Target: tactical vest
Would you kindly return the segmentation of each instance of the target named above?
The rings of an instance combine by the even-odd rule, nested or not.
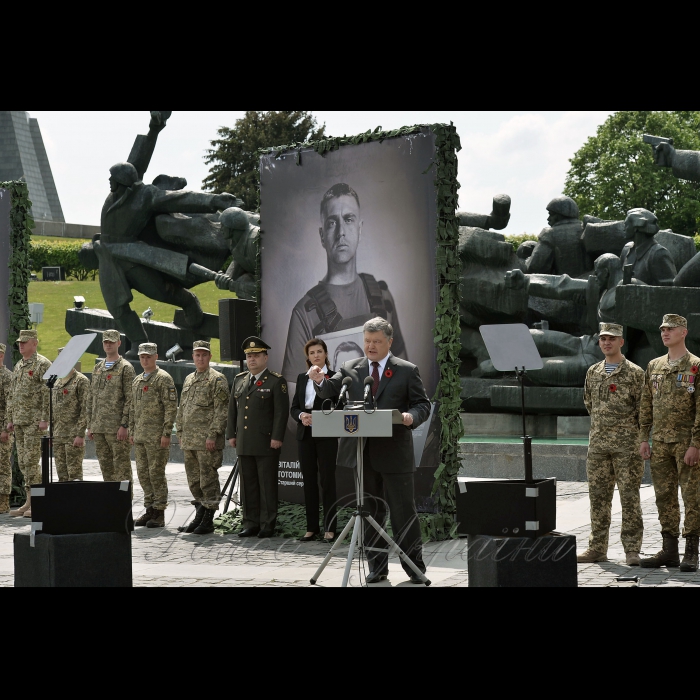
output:
[[[339,327],[343,319],[323,284],[318,284],[306,294],[311,298],[306,303],[304,308],[308,312],[315,310],[320,322],[313,329],[312,335],[316,336],[342,329]],[[375,316],[380,316],[391,323],[390,315],[394,312],[393,306],[389,300],[384,297],[383,290],[387,290],[386,282],[378,282],[372,275],[365,273],[359,273],[366,292],[371,314]]]

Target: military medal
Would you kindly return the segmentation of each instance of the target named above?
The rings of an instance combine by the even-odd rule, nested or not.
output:
[[[693,387],[692,385],[687,388],[688,393],[693,393],[695,390],[694,385]]]

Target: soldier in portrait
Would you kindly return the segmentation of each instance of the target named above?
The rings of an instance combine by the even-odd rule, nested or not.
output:
[[[132,399],[129,414],[129,430],[130,444],[134,445],[137,474],[144,496],[145,513],[135,520],[134,526],[165,527],[164,515],[168,504],[168,488],[165,470],[168,461],[172,430],[177,411],[177,393],[173,379],[167,372],[157,366],[157,344],[145,343],[139,346],[138,353],[143,372],[134,378],[132,385]]]
[[[625,551],[627,565],[638,567],[643,536],[643,526],[639,491],[645,465],[637,450],[639,427],[639,404],[644,385],[644,371],[621,354],[624,342],[622,325],[612,323],[600,323],[598,341],[605,359],[590,367],[587,373],[584,390],[584,402],[591,417],[591,426],[586,468],[589,487],[591,530],[588,549],[576,558],[579,563],[608,561],[607,555],[613,493],[616,485],[619,490],[622,512],[621,540]]]
[[[97,364],[93,371],[87,414],[88,439],[94,440],[96,453],[104,481],[125,481],[134,482],[131,461],[131,446],[128,438],[129,416],[132,399],[132,388],[135,372],[131,364],[118,354],[121,343],[119,330],[110,329],[103,331],[103,347],[106,357]]]
[[[40,484],[42,480],[40,463],[41,453],[41,439],[46,433],[48,427],[50,400],[49,390],[43,378],[51,363],[47,358],[37,353],[38,339],[37,330],[21,330],[17,341],[22,358],[15,366],[12,376],[8,406],[6,410],[6,430],[14,432],[19,466],[24,478],[26,497],[25,503],[18,509],[10,511],[10,516],[16,517],[20,516],[31,517],[31,485]]]
[[[647,568],[680,566],[682,571],[696,571],[698,566],[698,545],[700,537],[700,468],[697,463],[700,452],[700,415],[696,385],[700,367],[700,358],[689,352],[684,344],[688,332],[686,318],[676,314],[666,314],[660,327],[662,342],[668,349],[668,354],[653,360],[647,365],[645,386],[642,396],[640,411],[640,456],[651,461],[651,472],[663,541],[662,549],[654,556],[641,560],[641,566]],[[682,534],[686,541],[682,564],[679,556],[680,514],[678,495],[679,484],[685,509],[685,516]],[[653,427],[653,448],[648,444]]]
[[[221,499],[221,493],[218,472],[222,464],[229,399],[229,386],[224,375],[210,367],[211,356],[210,341],[198,340],[193,343],[193,360],[196,370],[185,379],[176,420],[178,441],[183,452],[188,483],[196,511],[194,519],[187,525],[180,527],[178,531],[202,535],[214,532],[213,519]]]
[[[59,481],[83,480],[83,462],[85,450],[85,436],[87,425],[87,407],[91,384],[85,375],[73,368],[67,376],[57,381],[52,391],[53,403],[52,419],[53,453]]]
[[[243,530],[239,533],[240,537],[257,536],[261,538],[270,537],[274,534],[277,514],[278,500],[277,492],[279,459],[289,410],[289,398],[287,382],[283,376],[267,368],[269,345],[258,337],[249,337],[244,341],[242,349],[246,356],[248,370],[235,376],[229,405],[227,435],[231,447],[235,448],[239,459],[241,478],[241,495],[243,518]]]
[[[13,442],[12,433],[7,431],[6,411],[9,399],[12,374],[4,364],[4,359],[6,348],[6,344],[0,343],[0,514],[8,514],[10,509],[9,503],[12,487],[12,473],[11,458]]]

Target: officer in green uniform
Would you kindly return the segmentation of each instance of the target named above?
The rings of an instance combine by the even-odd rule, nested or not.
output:
[[[235,448],[239,459],[241,478],[241,497],[244,529],[238,534],[242,537],[257,536],[262,538],[274,535],[278,503],[277,494],[279,458],[289,410],[289,400],[287,383],[283,376],[267,368],[269,346],[258,337],[249,337],[244,342],[242,348],[246,356],[248,371],[238,374],[234,379],[229,406],[227,432],[226,436],[231,446]]]
[[[641,567],[680,567],[682,571],[695,571],[698,567],[698,545],[700,537],[700,469],[698,462],[700,451],[700,413],[696,385],[700,371],[700,358],[686,350],[685,339],[688,333],[686,318],[675,314],[666,314],[660,327],[662,342],[668,349],[668,354],[650,361],[647,367],[645,385],[640,404],[640,456],[649,459],[664,547],[654,556],[641,560]],[[679,484],[685,509],[683,533],[686,543],[683,561],[679,561],[680,512],[678,498]],[[653,450],[648,444],[653,425]]]

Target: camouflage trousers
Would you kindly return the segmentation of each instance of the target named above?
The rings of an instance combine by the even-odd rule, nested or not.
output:
[[[93,433],[96,453],[104,481],[128,481],[133,484],[133,474],[131,462],[131,446],[129,440],[119,441],[116,434],[103,434]]]
[[[169,457],[169,448],[160,448],[160,439],[146,443],[134,443],[136,466],[139,482],[144,493],[144,508],[153,507],[159,510],[166,510],[168,503],[168,488],[165,470]]]
[[[589,548],[607,554],[611,520],[612,502],[615,485],[618,486],[622,511],[621,541],[625,552],[637,552],[641,550],[643,535],[643,524],[639,491],[644,469],[644,463],[640,456],[632,450],[621,453],[612,453],[588,452],[586,468],[589,485],[591,532],[589,539]]]
[[[184,450],[185,467],[189,488],[194,499],[210,510],[217,510],[221,499],[221,493],[219,479],[217,470],[221,467],[223,460],[223,450],[215,450],[211,453],[207,450]]]
[[[683,537],[700,535],[700,506],[699,502],[700,474],[700,466],[689,466],[684,463],[684,457],[688,447],[687,443],[674,443],[654,442],[652,447],[651,472],[659,519],[663,534],[679,537],[680,513],[678,494],[678,486],[680,485],[685,511],[683,530]]]
[[[83,462],[85,451],[85,447],[73,447],[73,438],[64,439],[58,438],[53,438],[53,450],[54,460],[59,481],[64,481],[83,480]]]
[[[37,485],[42,483],[42,478],[40,462],[41,458],[41,439],[45,434],[45,432],[41,432],[36,425],[19,425],[15,424],[14,429],[18,460],[18,465],[25,481],[25,486]]]
[[[5,443],[0,442],[0,495],[6,495],[11,493],[12,479],[11,457],[13,442],[13,435],[10,434],[8,441]]]

